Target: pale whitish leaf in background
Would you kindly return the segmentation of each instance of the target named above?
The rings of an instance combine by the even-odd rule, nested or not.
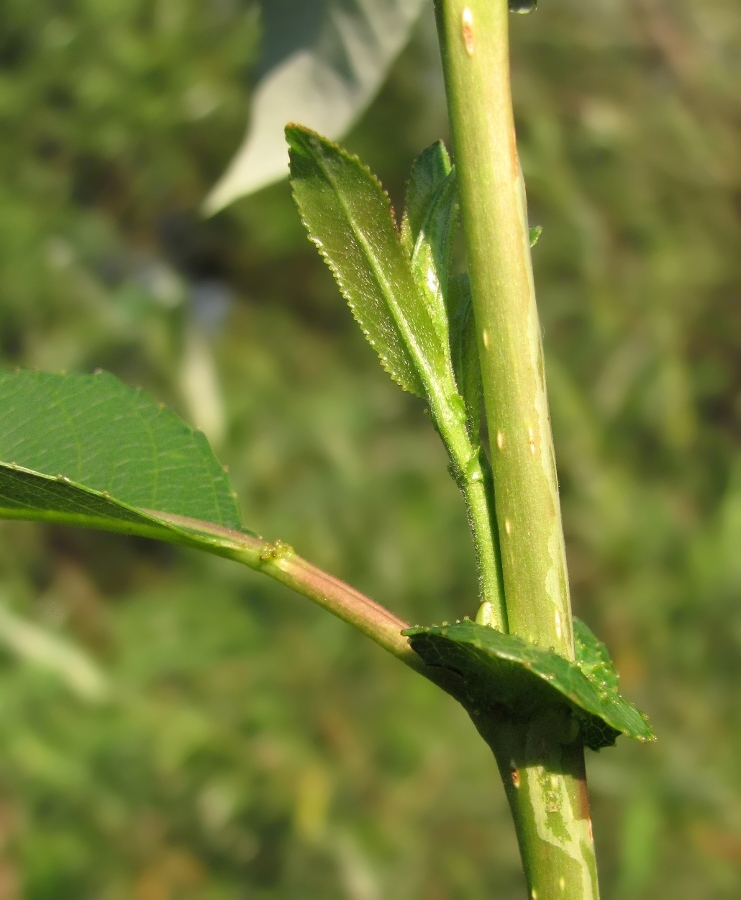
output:
[[[223,442],[226,430],[226,417],[219,378],[212,350],[207,338],[195,325],[189,325],[186,330],[181,360],[179,381],[181,393],[187,405],[191,420],[206,436],[212,446],[220,446]]]
[[[109,690],[105,677],[92,660],[81,650],[60,636],[55,635],[28,621],[17,616],[6,607],[4,602],[0,602],[0,643],[24,661],[47,669],[57,674],[72,691],[86,700],[97,701],[105,699]]]
[[[378,91],[390,66],[409,39],[411,29],[424,4],[424,0],[263,0],[264,43],[261,76],[253,93],[250,125],[245,140],[225,173],[203,204],[207,214],[213,214],[240,197],[254,192],[288,175],[288,156],[284,138],[285,124],[295,121],[331,138],[338,138],[356,121]]]

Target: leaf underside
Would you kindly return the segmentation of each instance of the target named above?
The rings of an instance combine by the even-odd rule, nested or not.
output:
[[[172,540],[185,532],[158,518],[158,513],[182,517],[243,533],[236,499],[226,475],[204,437],[142,391],[128,387],[107,373],[88,375],[58,375],[36,372],[0,372],[0,517],[32,519],[87,526]]]
[[[571,707],[580,723],[585,745],[594,750],[613,745],[618,735],[622,733],[642,741],[654,740],[654,736],[645,716],[617,693],[617,676],[605,648],[584,624],[575,619],[576,662],[572,663],[554,652],[531,645],[517,636],[503,634],[492,628],[467,621],[452,625],[412,628],[404,631],[412,647],[428,665],[446,668],[460,674],[462,681],[462,693],[458,699],[470,710],[479,710],[502,704],[514,715],[528,717],[539,707],[562,702]]]

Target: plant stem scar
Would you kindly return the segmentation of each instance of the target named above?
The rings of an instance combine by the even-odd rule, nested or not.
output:
[[[510,763],[510,767],[511,779],[513,784],[515,788],[520,788],[520,778],[518,770],[513,759]]]
[[[464,7],[462,14],[462,34],[466,51],[470,57],[474,55],[473,15],[472,10],[468,7]]]

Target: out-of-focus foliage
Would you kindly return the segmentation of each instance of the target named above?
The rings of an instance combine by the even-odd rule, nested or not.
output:
[[[250,107],[250,121],[245,139],[223,175],[205,201],[204,208],[210,213],[220,210],[238,198],[248,195],[287,176],[289,160],[283,131],[288,122],[298,122],[329,138],[339,138],[363,113],[381,86],[399,53],[407,43],[425,0],[278,0],[261,0],[263,31],[258,77]]]
[[[649,748],[625,742],[588,759],[604,898],[736,898],[741,877],[741,303],[741,109],[738,98],[741,22],[734,0],[559,1],[512,21],[518,127],[534,222],[546,226],[534,250],[576,610],[610,647],[625,695],[650,713],[659,742]],[[1,599],[13,613],[0,619],[0,896],[27,900],[206,898],[519,898],[523,888],[511,825],[489,751],[454,702],[306,601],[229,563],[101,534],[5,523],[0,530]],[[0,45],[0,344],[5,364],[88,370],[100,365],[148,388],[217,436],[250,523],[357,585],[412,621],[436,621],[475,611],[475,580],[462,503],[445,471],[444,453],[419,405],[384,375],[301,229],[286,187],[273,187],[207,224],[193,213],[242,137],[245,80],[258,31],[250,3],[23,2],[5,2]],[[351,142],[388,186],[398,209],[410,160],[445,131],[438,66],[429,16]]]
[[[120,0],[72,0],[68,2],[9,0],[3,6],[0,40],[0,221],[1,340],[6,358],[46,368],[84,368],[103,345],[134,341],[143,315],[159,318],[179,301],[181,287],[159,259],[155,246],[159,232],[173,227],[173,216],[193,209],[221,170],[226,147],[239,140],[246,74],[257,45],[258,31],[254,3],[244,0],[202,3],[197,0]],[[147,338],[152,357],[161,359],[163,335],[155,327]]]

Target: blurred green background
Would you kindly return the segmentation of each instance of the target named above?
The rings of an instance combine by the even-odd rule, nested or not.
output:
[[[741,884],[741,82],[741,21],[736,0],[544,0],[536,15],[512,18],[514,83],[520,143],[533,220],[545,229],[534,252],[575,608],[612,650],[626,694],[652,716],[659,741],[649,748],[623,741],[588,760],[603,897],[738,898]],[[462,502],[446,472],[443,451],[418,402],[393,385],[378,365],[299,225],[285,183],[268,189],[206,222],[197,208],[239,144],[261,27],[250,0],[4,0],[0,21],[0,350],[3,365],[86,372],[100,366],[149,390],[208,431],[242,498],[245,522],[358,586],[409,620],[430,622],[475,611],[475,582]],[[139,540],[27,524],[1,523],[0,552],[0,900],[208,900],[306,898],[361,900],[521,898],[524,889],[511,824],[489,751],[454,702],[304,599],[235,565]],[[345,142],[380,174],[398,210],[410,160],[447,129],[432,18],[426,13],[376,102]]]

